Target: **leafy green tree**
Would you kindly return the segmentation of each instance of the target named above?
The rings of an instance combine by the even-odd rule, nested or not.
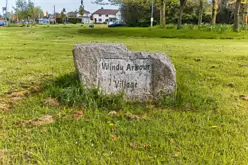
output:
[[[62,9],[61,14],[61,16],[60,16],[62,20],[63,24],[66,20],[66,18],[65,11],[64,13]]]
[[[155,2],[155,5],[154,10],[157,15],[156,11],[160,17],[159,17],[158,21],[160,21],[160,25],[163,26],[167,23],[177,23],[178,30],[179,28],[180,30],[182,26],[182,22],[189,23],[197,24],[201,25],[203,20],[205,22],[210,22],[211,18],[211,16],[206,14],[208,8],[210,13],[211,12],[210,10],[211,6],[208,1],[208,0],[176,0],[95,0],[94,4],[95,3],[100,4],[118,4],[131,5],[129,9],[125,8],[125,14],[124,14],[122,10],[122,15],[125,15],[124,17],[127,22],[131,21],[131,22],[138,21],[142,20],[142,19],[146,20],[150,19],[151,7],[152,2]],[[144,10],[143,15],[144,16],[140,17],[139,13],[143,13],[139,10]],[[128,12],[131,12],[131,14],[128,14]],[[133,10],[135,7],[137,9]],[[140,6],[142,7],[137,7]],[[128,17],[128,21],[127,20]]]
[[[34,3],[32,1],[28,0],[28,2],[25,0],[17,0],[16,2],[16,6],[14,8],[15,11],[18,16],[19,19],[23,19],[25,20],[31,18],[29,17],[33,18],[34,14],[33,11],[34,7]]]
[[[85,13],[84,7],[81,5],[80,4],[79,10],[79,14],[83,16]]]
[[[92,3],[103,5],[107,5],[110,4],[112,5],[133,3],[137,3],[142,6],[146,8],[149,7],[150,9],[152,2],[154,2],[159,5],[160,11],[160,25],[163,26],[166,24],[166,1],[168,0],[96,0]]]
[[[152,7],[148,4],[143,4],[140,2],[125,2],[122,6],[121,10],[122,16],[129,27],[130,26],[150,26],[151,8]],[[154,23],[156,24],[159,18],[159,12],[155,10],[154,15]]]
[[[7,16],[7,20],[12,21],[14,16],[11,12],[7,12],[6,14]]]
[[[33,17],[36,21],[37,20],[40,18],[44,17],[44,13],[42,9],[39,7],[34,7],[33,10]]]

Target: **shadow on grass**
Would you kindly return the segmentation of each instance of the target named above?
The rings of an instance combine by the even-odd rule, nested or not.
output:
[[[174,95],[169,97],[161,97],[155,101],[151,103],[144,104],[135,102],[129,102],[125,101],[123,94],[113,95],[105,95],[96,89],[85,89],[81,84],[77,74],[76,73],[72,73],[63,76],[50,83],[46,84],[46,90],[45,92],[47,97],[56,98],[62,105],[69,106],[83,106],[90,109],[100,109],[113,110],[117,111],[122,110],[128,107],[131,109],[146,107],[146,105],[151,104],[155,105],[157,107],[177,109],[182,110],[197,110],[214,109],[217,105],[215,100],[208,95],[207,91],[203,91],[200,87],[198,90],[189,86],[185,83],[182,83],[187,81],[188,77],[184,76],[179,78],[178,82],[178,87]]]
[[[111,95],[104,95],[97,89],[85,89],[81,84],[77,74],[75,73],[70,73],[72,74],[67,74],[61,77],[60,77],[53,82],[52,83],[48,83],[46,87],[46,94],[48,97],[52,97],[57,99],[60,103],[66,106],[84,106],[91,109],[99,108],[102,109],[120,110],[124,107],[125,103],[123,95],[120,94],[115,96]]]

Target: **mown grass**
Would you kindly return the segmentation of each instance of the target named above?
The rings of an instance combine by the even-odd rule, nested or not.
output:
[[[0,150],[0,158],[3,164],[119,164],[244,164],[248,164],[248,137],[247,133],[248,127],[248,102],[240,98],[241,94],[247,96],[248,63],[247,40],[193,39],[168,39],[157,37],[149,38],[136,34],[136,29],[129,29],[136,37],[108,35],[112,29],[102,29],[108,32],[100,36],[97,29],[90,29],[91,33],[82,33],[86,28],[79,26],[38,26],[30,28],[0,28],[0,35],[0,74],[0,104],[4,104],[7,100],[12,99],[11,111],[1,111]],[[107,97],[97,95],[95,91],[86,91],[81,87],[75,72],[72,55],[73,45],[77,43],[123,43],[130,49],[134,51],[145,51],[153,53],[164,53],[171,57],[177,70],[178,90],[173,100],[161,100],[156,104],[147,104],[127,103],[119,96],[115,97],[111,96]],[[17,104],[11,91],[26,91],[38,86],[43,88],[35,93],[21,97],[22,101]],[[27,121],[35,121],[45,115],[52,115],[56,123],[46,125],[36,126]],[[79,112],[84,113],[78,121],[73,116]],[[59,101],[57,104],[46,103],[49,98]],[[126,29],[115,29],[120,32],[126,33]],[[139,29],[145,35],[145,30]]]
[[[177,30],[175,25],[168,25],[164,27],[144,28],[113,28],[109,29],[105,28],[87,29],[81,29],[79,32],[85,35],[94,35],[106,37],[117,37],[119,36],[124,37],[122,36],[129,37],[135,37],[156,38],[169,38],[190,39],[248,39],[248,32],[244,30],[243,32],[237,33],[232,31],[232,27],[229,25],[218,25],[214,26],[210,25],[203,25],[199,27],[195,25],[185,25],[182,30]]]

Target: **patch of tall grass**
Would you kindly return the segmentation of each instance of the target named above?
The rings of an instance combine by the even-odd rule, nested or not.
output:
[[[169,38],[190,39],[248,39],[248,35],[247,31],[243,30],[242,32],[238,33],[232,31],[232,25],[219,24],[221,25],[203,25],[199,26],[195,25],[184,25],[182,29],[178,31],[176,25],[167,25],[163,27],[157,26],[158,27],[148,28],[110,28],[84,29],[80,29],[79,32],[81,34],[95,36],[101,36],[122,37],[135,37],[156,38]]]

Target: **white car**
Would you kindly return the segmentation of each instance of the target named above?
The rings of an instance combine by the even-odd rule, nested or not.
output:
[[[110,25],[114,24],[114,22],[108,22],[108,25]]]

